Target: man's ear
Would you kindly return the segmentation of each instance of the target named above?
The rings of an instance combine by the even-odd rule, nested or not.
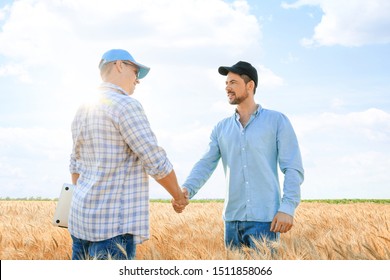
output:
[[[114,62],[114,64],[116,68],[116,70],[120,73],[122,72],[124,68],[123,69],[123,64],[121,60],[118,60]]]
[[[252,80],[248,82],[247,85],[246,84],[248,90],[254,93],[255,88],[255,84],[253,80]]]

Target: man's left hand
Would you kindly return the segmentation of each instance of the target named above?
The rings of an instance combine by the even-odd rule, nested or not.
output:
[[[271,226],[270,230],[273,232],[277,232],[284,233],[288,232],[292,227],[293,225],[293,218],[292,216],[282,212],[278,212],[275,216],[271,224]]]

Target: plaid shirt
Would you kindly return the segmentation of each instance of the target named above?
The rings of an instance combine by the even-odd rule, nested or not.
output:
[[[73,196],[69,219],[69,232],[75,237],[90,241],[99,241],[107,239],[123,234],[129,233],[134,234],[137,244],[149,238],[149,189],[148,174],[156,179],[160,179],[168,175],[172,170],[172,165],[168,159],[164,150],[158,146],[156,138],[150,127],[148,120],[140,103],[128,95],[120,87],[104,82],[100,88],[99,100],[95,104],[81,107],[76,114],[72,126],[73,148],[71,156],[70,172],[80,174]]]

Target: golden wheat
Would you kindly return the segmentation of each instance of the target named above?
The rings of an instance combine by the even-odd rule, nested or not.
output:
[[[302,202],[296,213],[294,228],[288,233],[282,235],[280,242],[271,244],[275,250],[272,254],[270,249],[259,241],[257,250],[245,249],[241,251],[230,251],[225,249],[223,240],[222,203],[191,203],[183,214],[176,214],[168,203],[151,203],[151,238],[137,247],[136,258],[140,260],[199,260],[254,259],[306,260],[369,259],[378,260],[383,259],[390,260],[390,204],[357,203],[347,204],[308,203]],[[56,203],[48,201],[0,201],[0,260],[66,260],[71,258],[71,239],[67,230],[52,226],[51,221],[55,208]]]

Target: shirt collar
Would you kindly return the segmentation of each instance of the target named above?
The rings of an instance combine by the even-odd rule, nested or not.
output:
[[[127,96],[128,94],[120,87],[114,84],[106,82],[104,82],[100,85],[99,89],[104,90],[111,89],[118,92],[118,93],[123,94]]]
[[[253,112],[252,116],[255,117],[257,117],[261,110],[262,110],[262,106],[259,104],[257,104],[257,109]],[[240,117],[240,116],[236,108],[235,111],[235,116],[238,121]]]

